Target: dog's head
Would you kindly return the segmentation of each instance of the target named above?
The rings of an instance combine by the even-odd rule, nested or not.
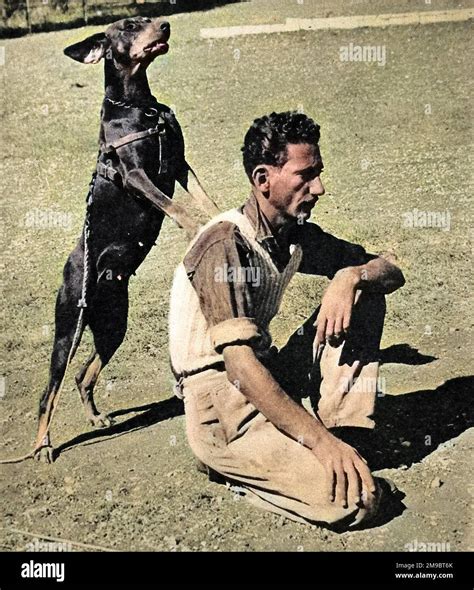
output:
[[[80,42],[67,47],[63,52],[69,57],[84,64],[96,64],[103,58],[114,60],[117,64],[134,68],[141,66],[147,67],[157,56],[167,53],[169,48],[168,43],[170,36],[170,26],[168,22],[158,18],[153,19],[141,17],[134,17],[118,21],[109,26],[105,32],[93,35]]]

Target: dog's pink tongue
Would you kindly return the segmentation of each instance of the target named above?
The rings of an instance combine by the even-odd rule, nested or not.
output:
[[[164,53],[168,51],[169,47],[168,43],[166,42],[156,42],[151,45],[144,50],[147,52],[153,53],[157,52]]]

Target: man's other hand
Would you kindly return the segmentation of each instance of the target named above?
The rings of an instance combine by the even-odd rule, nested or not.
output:
[[[325,432],[316,445],[312,448],[312,452],[323,466],[327,475],[327,491],[329,500],[345,507],[362,504],[369,510],[374,506],[376,486],[366,462],[355,449],[337,438],[329,432]]]

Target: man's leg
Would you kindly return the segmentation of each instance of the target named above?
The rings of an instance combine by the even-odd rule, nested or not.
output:
[[[354,505],[344,508],[329,500],[329,482],[323,467],[309,449],[288,437],[273,426],[245,397],[234,384],[229,383],[225,372],[207,371],[198,375],[185,379],[183,385],[188,441],[195,455],[204,463],[233,483],[242,487],[248,500],[260,507],[300,522],[313,522],[345,528],[357,525],[372,516],[364,507]],[[374,499],[374,511],[377,504],[378,497]]]
[[[380,342],[385,314],[385,296],[378,294],[358,291],[356,303],[353,310],[350,332],[347,338],[340,346],[333,347],[326,343],[320,360],[313,359],[313,344],[316,333],[314,323],[319,312],[319,308],[296,330],[282,349],[269,358],[267,366],[284,390],[296,400],[309,395],[314,409],[327,427],[346,426],[373,428],[374,424],[372,417],[377,392]]]
[[[319,368],[321,380],[317,410],[319,416],[327,428],[348,426],[373,429],[375,424],[372,418],[375,406],[379,373],[379,352],[386,307],[384,295],[359,291],[353,311],[349,335],[343,343],[336,347],[326,344],[322,353]]]

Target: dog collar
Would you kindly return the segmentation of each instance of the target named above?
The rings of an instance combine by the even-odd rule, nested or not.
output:
[[[136,105],[132,103],[129,103],[125,101],[117,101],[111,98],[106,95],[104,100],[110,103],[115,106],[122,108],[131,109],[135,109],[144,111],[145,116],[150,117],[155,117],[159,115],[159,109],[154,106],[148,105]],[[155,100],[154,104],[158,107],[158,102]]]

